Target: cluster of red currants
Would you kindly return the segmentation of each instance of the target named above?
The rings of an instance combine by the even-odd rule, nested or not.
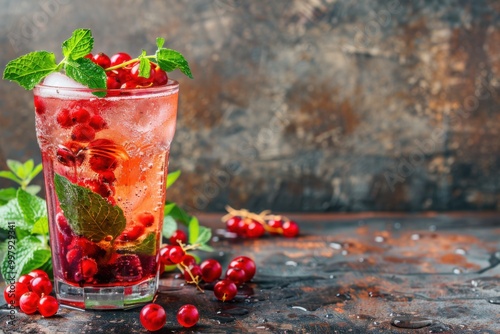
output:
[[[257,214],[244,209],[237,210],[227,206],[226,209],[229,213],[222,217],[222,221],[226,224],[227,231],[234,233],[240,237],[255,238],[261,237],[267,232],[272,235],[281,235],[292,238],[298,236],[299,232],[298,224],[284,216],[271,214],[271,212],[267,210]]]
[[[160,329],[164,326],[166,322],[167,316],[165,309],[160,305],[155,303],[151,303],[146,305],[141,309],[140,316],[140,321],[144,328],[145,328],[149,331],[156,331]],[[184,327],[190,327],[195,326],[199,319],[199,314],[198,310],[195,306],[190,304],[186,304],[179,309],[177,313],[177,320],[180,325]]]
[[[88,54],[86,57],[96,64],[100,66],[106,71],[107,79],[107,89],[125,89],[158,86],[166,85],[168,81],[168,77],[167,73],[154,63],[150,63],[150,72],[148,78],[143,77],[139,75],[140,62],[136,59],[134,61],[128,53],[120,52],[110,57],[104,53]]]
[[[36,269],[27,274],[20,276],[17,282],[7,285],[4,291],[4,297],[8,305],[15,307],[19,306],[20,310],[26,314],[33,314],[37,311],[44,317],[51,317],[59,310],[59,304],[56,298],[50,295],[53,287],[48,274],[42,270]]]

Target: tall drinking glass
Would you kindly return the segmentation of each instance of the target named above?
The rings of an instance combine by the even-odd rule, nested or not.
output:
[[[105,93],[88,89],[56,87],[39,84],[34,90],[37,138],[41,150],[45,181],[55,290],[61,304],[84,309],[126,309],[152,301],[157,291],[159,272],[159,253],[166,189],[165,185],[170,145],[174,135],[178,101],[178,83],[172,80],[165,86],[135,89],[108,90],[105,97],[98,97],[93,94]]]

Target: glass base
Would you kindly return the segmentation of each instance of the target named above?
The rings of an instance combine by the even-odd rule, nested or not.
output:
[[[134,285],[125,286],[103,287],[75,287],[55,278],[55,284],[56,294],[61,305],[63,306],[85,310],[89,309],[102,310],[125,309],[129,309],[141,306],[152,301],[157,293],[158,285],[158,276],[151,278],[143,281]]]

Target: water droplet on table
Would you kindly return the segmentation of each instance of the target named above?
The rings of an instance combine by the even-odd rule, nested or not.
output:
[[[413,329],[417,329],[429,326],[435,322],[433,320],[421,317],[405,316],[398,316],[391,319],[391,323],[392,325],[400,328]]]
[[[488,302],[492,304],[500,304],[500,296],[498,297],[493,297],[488,299]]]

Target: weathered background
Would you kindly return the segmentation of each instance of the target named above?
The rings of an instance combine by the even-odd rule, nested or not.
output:
[[[0,0],[0,64],[3,69],[7,61],[34,49],[45,49],[59,53],[60,43],[77,27],[92,28],[96,41],[94,49],[111,54],[118,51],[137,53],[142,47],[152,51],[156,36],[166,36],[168,45],[183,52],[192,65],[195,79],[190,80],[177,73],[173,76],[181,82],[181,99],[176,138],[171,151],[171,169],[182,169],[183,175],[168,196],[192,210],[221,211],[226,204],[258,210],[267,209],[290,211],[437,210],[498,210],[500,206],[500,114],[497,110],[500,90],[500,2],[493,0],[378,0],[299,0],[261,1],[215,0],[152,1]],[[3,80],[0,84],[0,161],[4,170],[6,158],[40,160],[34,130],[34,118],[31,93]]]

